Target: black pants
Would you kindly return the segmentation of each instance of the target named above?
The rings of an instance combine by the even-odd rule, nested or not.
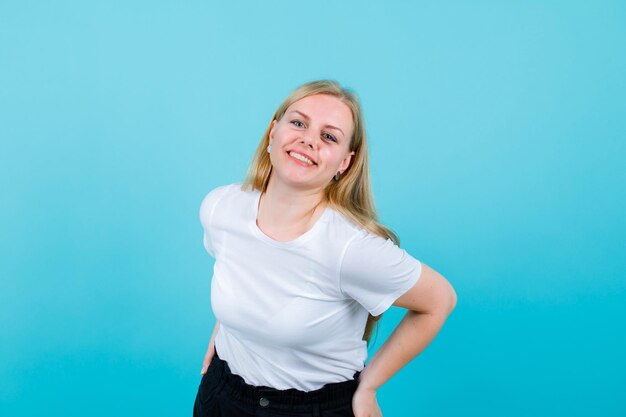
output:
[[[264,386],[255,386],[247,384],[241,376],[231,373],[227,362],[218,357],[217,350],[208,369],[201,379],[193,410],[193,417],[318,417],[354,417],[352,406],[352,398],[358,384],[358,377],[361,372],[356,372],[352,380],[336,383],[330,383],[315,391],[306,392],[295,389],[279,390]]]

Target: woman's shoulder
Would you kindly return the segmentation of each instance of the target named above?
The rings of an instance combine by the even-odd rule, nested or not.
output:
[[[347,214],[333,207],[329,207],[332,214],[330,217],[330,221],[334,230],[341,233],[347,240],[347,243],[354,241],[368,239],[375,239],[380,236],[371,231]]]
[[[227,192],[232,192],[236,190],[241,188],[242,183],[238,182],[234,183],[232,183],[220,185],[214,187],[209,190],[207,195],[216,194]]]
[[[212,188],[204,197],[200,205],[200,218],[209,218],[217,204],[224,199],[225,196],[234,195],[247,192],[242,190],[242,183],[240,182],[221,185]]]
[[[228,194],[247,193],[251,192],[253,190],[243,190],[243,182],[237,182],[233,183],[227,184],[217,186],[209,190],[207,194],[204,196],[204,200],[212,200],[220,198],[224,195]]]
[[[343,242],[344,248],[344,254],[348,252],[352,253],[352,256],[361,258],[370,256],[374,257],[392,255],[398,252],[405,252],[388,236],[379,234],[359,222],[347,213],[344,213],[340,210],[332,208],[331,228],[335,230],[334,236]]]

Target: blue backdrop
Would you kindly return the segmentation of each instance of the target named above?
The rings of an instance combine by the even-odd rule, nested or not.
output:
[[[385,416],[621,416],[625,415],[626,222],[625,170],[626,134],[626,7],[620,1],[490,2],[320,1],[313,4],[284,1],[250,2],[167,1],[4,1],[0,3],[0,279],[0,415],[5,416],[190,416],[202,360],[214,322],[209,300],[212,261],[204,251],[198,212],[202,198],[212,187],[242,180],[253,152],[277,105],[296,86],[313,79],[332,78],[356,90],[362,99],[370,141],[374,192],[382,221],[399,234],[403,248],[444,275],[455,286],[459,304],[434,342],[379,390],[378,397]],[[405,313],[394,307],[384,315],[372,355]]]

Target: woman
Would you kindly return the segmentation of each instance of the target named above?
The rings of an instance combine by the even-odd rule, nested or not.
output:
[[[456,304],[456,295],[450,284],[438,273],[399,248],[396,235],[377,221],[370,185],[366,136],[359,102],[355,96],[335,82],[323,80],[304,84],[292,92],[277,109],[256,151],[245,182],[216,187],[204,198],[200,210],[205,249],[216,259],[211,288],[211,304],[217,320],[203,364],[202,377],[194,408],[194,416],[313,416],[382,417],[375,391],[427,346],[437,333]],[[366,366],[367,348],[374,324],[391,304],[409,310],[403,320]]]

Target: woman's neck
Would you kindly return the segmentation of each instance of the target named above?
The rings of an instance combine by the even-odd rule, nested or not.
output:
[[[324,199],[323,190],[298,190],[275,181],[271,177],[266,190],[260,197],[257,218],[257,224],[265,233],[279,235],[298,235],[308,231],[322,214],[326,205]]]

